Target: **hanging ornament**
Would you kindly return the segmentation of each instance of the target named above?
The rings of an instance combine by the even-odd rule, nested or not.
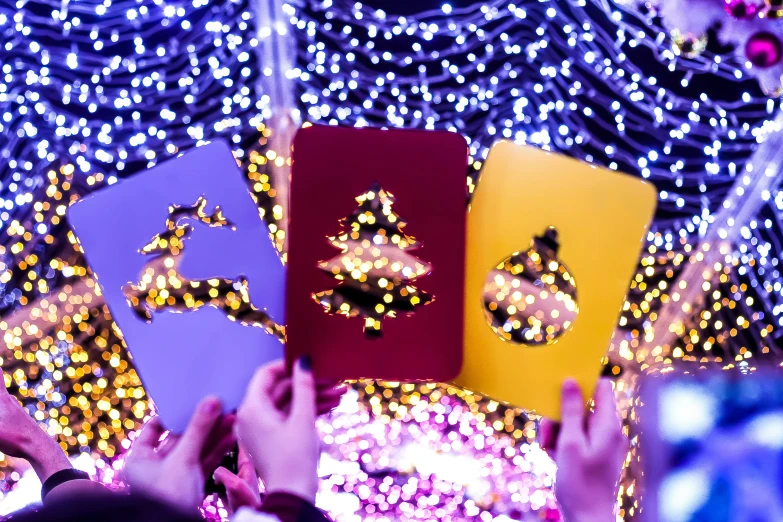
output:
[[[745,53],[747,58],[754,66],[762,68],[767,68],[779,63],[783,57],[783,45],[777,36],[767,31],[763,31],[754,34],[748,39],[745,48]]]
[[[781,77],[777,88],[773,89],[766,89],[762,88],[764,94],[770,97],[776,98],[780,98],[783,94],[783,77]]]
[[[670,32],[672,50],[676,56],[692,59],[699,57],[704,53],[709,55],[705,61],[711,61],[713,51],[721,54],[731,46],[734,58],[738,63],[747,65],[740,76],[747,75],[755,77],[761,90],[767,95],[777,97],[783,85],[783,28],[772,21],[783,20],[783,0],[636,0],[638,11],[644,14],[648,2],[656,3],[661,24]],[[707,50],[709,32],[718,44],[715,49]],[[715,56],[716,62],[723,57]]]
[[[562,335],[570,330],[578,313],[578,306],[576,298],[576,284],[573,275],[558,257],[559,244],[557,230],[551,226],[540,236],[534,237],[527,249],[513,254],[499,263],[489,273],[484,289],[485,316],[493,331],[503,340],[530,346],[542,346],[554,343]]]
[[[767,10],[764,16],[770,19],[778,19],[783,18],[783,0],[765,0]]]
[[[688,58],[694,58],[700,55],[706,48],[708,42],[708,38],[706,34],[699,36],[689,33],[684,33],[676,29],[671,32],[672,47],[676,55]]]
[[[764,4],[755,3],[751,0],[724,0],[724,10],[733,18],[739,20],[747,20],[758,16],[761,10],[764,6]]]

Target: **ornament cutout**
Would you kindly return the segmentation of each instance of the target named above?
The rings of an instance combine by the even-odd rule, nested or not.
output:
[[[559,247],[557,230],[550,226],[543,234],[534,237],[526,250],[515,252],[495,266],[488,274],[483,291],[484,315],[493,332],[504,341],[534,347],[554,344],[571,329],[579,312],[575,278],[558,255]]]
[[[328,241],[336,248],[341,250],[341,254],[331,259],[319,263],[319,269],[341,282],[337,287],[312,294],[313,299],[323,307],[328,314],[364,318],[363,330],[367,339],[375,339],[382,336],[383,319],[397,317],[397,313],[412,314],[420,306],[433,302],[433,297],[412,285],[416,279],[431,273],[432,265],[412,255],[408,251],[421,247],[414,237],[406,234],[403,229],[407,224],[392,209],[395,197],[375,183],[368,191],[355,198],[359,206],[349,217],[339,220],[344,229],[339,235],[328,237]]]
[[[587,397],[592,393],[631,279],[638,265],[639,254],[657,199],[655,187],[635,178],[531,147],[502,140],[493,146],[482,169],[482,177],[474,193],[468,217],[466,268],[463,367],[454,384],[479,394],[529,410],[556,420],[560,414],[561,387],[565,378],[575,379]],[[527,252],[525,246],[554,224],[561,244],[558,257],[575,280],[578,302],[578,317],[569,331],[546,347],[518,346],[503,340],[488,326],[484,305],[485,288],[488,272],[515,251]]]
[[[183,259],[186,242],[190,240],[194,231],[194,223],[202,223],[210,228],[228,228],[235,231],[235,225],[225,218],[218,205],[210,215],[206,210],[208,201],[202,194],[193,205],[170,205],[165,225],[167,230],[156,235],[139,250],[139,254],[152,257],[144,266],[139,280],[135,283],[129,283],[121,287],[126,300],[138,318],[147,323],[152,323],[154,313],[169,312],[173,313],[194,312],[205,306],[211,306],[223,311],[228,319],[244,326],[260,327],[282,340],[284,339],[284,328],[274,322],[266,312],[255,307],[250,300],[247,280],[243,275],[230,279],[216,277],[202,280],[191,280],[181,274],[178,269]]]

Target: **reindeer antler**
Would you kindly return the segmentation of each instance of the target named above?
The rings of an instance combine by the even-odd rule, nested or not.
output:
[[[167,208],[169,213],[166,223],[166,231],[156,235],[138,251],[144,255],[159,255],[163,253],[178,255],[183,247],[183,242],[188,239],[194,227],[186,220],[198,220],[212,227],[220,227],[225,226],[235,229],[234,225],[224,217],[221,208],[217,205],[210,216],[206,211],[207,201],[202,194],[193,205],[171,205]]]
[[[182,219],[196,219],[212,227],[227,226],[233,227],[234,225],[225,218],[219,205],[215,206],[214,212],[210,215],[206,212],[207,202],[206,198],[202,194],[193,205],[173,205],[169,206],[169,216],[166,223],[168,229],[173,230],[179,226]]]

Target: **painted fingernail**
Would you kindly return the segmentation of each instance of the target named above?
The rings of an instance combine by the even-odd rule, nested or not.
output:
[[[580,391],[579,390],[579,386],[577,382],[573,379],[569,379],[564,380],[563,387],[563,391],[570,392]]]
[[[299,364],[301,369],[306,371],[310,371],[312,367],[312,361],[310,356],[308,355],[302,355],[299,359]]]

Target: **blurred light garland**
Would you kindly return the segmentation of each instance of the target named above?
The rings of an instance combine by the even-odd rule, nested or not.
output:
[[[651,329],[661,304],[677,297],[668,285],[674,281],[706,230],[763,134],[771,129],[780,101],[765,98],[734,60],[709,51],[692,60],[676,56],[667,47],[666,35],[653,18],[628,7],[601,0],[554,3],[494,1],[458,7],[446,3],[438,9],[398,17],[353,1],[329,0],[316,3],[292,2],[291,24],[304,34],[297,74],[301,81],[301,99],[311,120],[332,124],[406,126],[450,129],[468,136],[475,171],[479,170],[491,144],[501,138],[536,145],[637,175],[655,183],[659,190],[659,209],[620,324],[626,335],[617,339],[618,360],[636,363],[634,351]],[[751,352],[779,352],[772,326],[781,323],[779,258],[780,228],[778,218],[783,202],[778,185],[763,196],[767,203],[736,240],[725,264],[727,269],[707,297],[707,308],[679,331],[680,341],[659,359],[666,364],[680,358],[731,363]]]
[[[274,219],[280,218],[268,176],[256,168],[266,164],[270,156],[260,154],[271,132],[260,120],[268,97],[256,95],[254,13],[248,2],[113,3],[108,0],[80,2],[19,1],[0,5],[0,31],[4,53],[0,59],[0,130],[7,139],[0,150],[0,229],[4,237],[0,251],[0,290],[3,337],[8,350],[1,358],[7,382],[27,408],[70,453],[88,452],[111,459],[129,446],[128,436],[149,412],[147,398],[109,314],[65,222],[66,206],[79,197],[188,148],[220,136],[230,141],[247,172],[249,186],[261,206]],[[113,469],[99,458],[99,469]]]
[[[232,142],[247,174],[249,186],[271,219],[270,228],[280,246],[284,238],[275,222],[283,219],[283,206],[276,203],[268,168],[286,164],[285,155],[265,148],[273,131],[262,124],[268,99],[255,91],[253,17],[245,3],[150,5],[102,2],[71,4],[26,3],[1,10],[7,55],[3,58],[4,82],[0,87],[5,133],[13,138],[2,153],[9,159],[2,171],[2,229],[5,234],[2,283],[4,339],[11,355],[2,359],[9,383],[28,409],[68,451],[93,456],[80,464],[106,483],[116,484],[124,452],[150,406],[101,297],[63,220],[67,205],[80,196],[189,147],[223,135]],[[450,493],[444,505],[455,520],[506,510],[532,514],[544,509],[556,515],[551,494],[551,463],[539,450],[535,461],[525,457],[535,433],[534,425],[520,412],[480,398],[457,399],[458,390],[425,385],[421,394],[445,396],[431,404],[397,385],[386,385],[385,390],[357,404],[359,415],[348,415],[344,434],[324,426],[336,441],[330,453],[338,466],[325,480],[325,493],[359,499],[360,505],[346,519],[386,509],[375,494],[332,490],[357,478],[338,467],[359,464],[347,447],[372,439],[379,425],[404,423],[407,436],[424,428],[433,444],[418,439],[415,453],[399,473],[408,477],[397,497],[411,499],[399,506],[414,519],[443,508],[425,508],[440,494]],[[463,491],[466,485],[447,477],[428,479],[421,474],[443,470],[428,468],[420,453],[437,455],[448,450],[434,439],[447,436],[449,421],[439,420],[445,409],[458,411],[450,419],[460,419],[460,437],[447,439],[455,455],[467,441],[481,454],[480,440],[503,454],[492,480],[502,480],[513,466],[520,485],[512,507],[507,499],[499,504],[477,468],[480,490]],[[2,476],[5,490],[19,477],[15,472]],[[407,401],[416,402],[416,418],[404,412]],[[418,427],[431,408],[435,424]],[[377,490],[383,492],[387,479],[378,479]],[[394,453],[402,447],[393,443],[389,447]],[[384,413],[394,410],[393,421]]]

